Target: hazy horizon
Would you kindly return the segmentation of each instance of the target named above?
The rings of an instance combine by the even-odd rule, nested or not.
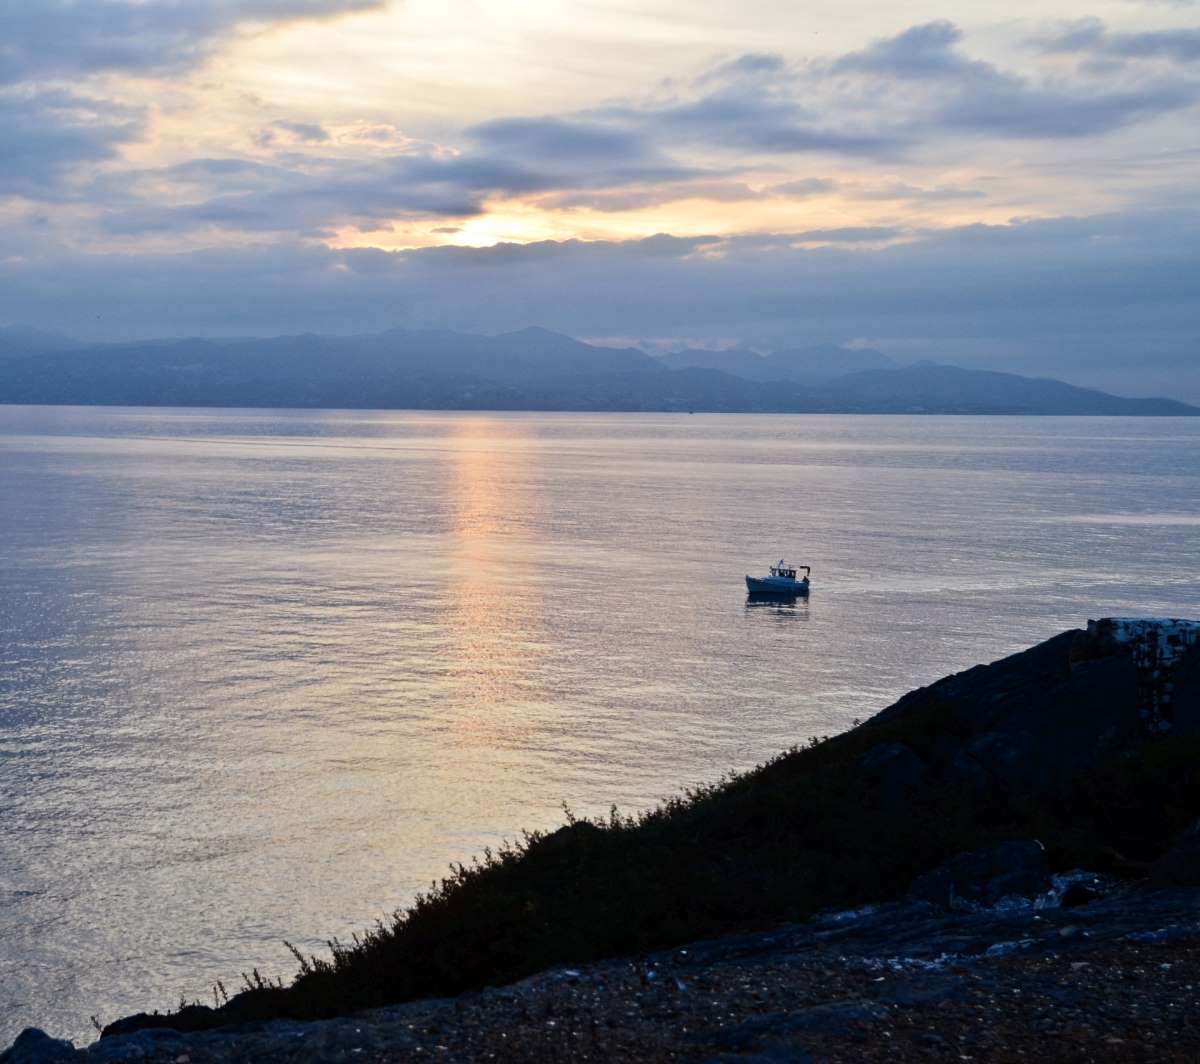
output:
[[[774,350],[758,350],[740,345],[691,344],[680,342],[639,343],[625,339],[572,337],[536,324],[503,333],[476,333],[459,330],[407,330],[400,326],[373,333],[265,333],[261,336],[234,335],[164,336],[125,339],[91,345],[63,333],[43,331],[20,325],[0,325],[0,363],[29,356],[35,362],[52,355],[82,356],[86,363],[112,349],[114,357],[135,350],[170,352],[177,344],[199,343],[245,350],[246,359],[257,360],[271,348],[256,348],[256,343],[275,344],[281,341],[296,341],[296,373],[311,375],[313,364],[303,342],[313,340],[348,343],[343,355],[360,351],[360,341],[374,341],[396,335],[398,344],[392,353],[392,371],[401,377],[413,371],[412,343],[401,343],[399,337],[457,337],[471,349],[476,341],[509,341],[511,355],[503,349],[492,353],[494,374],[475,362],[478,385],[511,383],[510,367],[504,358],[519,354],[525,341],[534,349],[551,341],[551,351],[561,351],[566,360],[560,368],[548,368],[558,361],[554,355],[534,373],[545,384],[552,384],[557,375],[581,372],[575,352],[579,343],[591,348],[598,367],[606,362],[605,350],[612,350],[614,360],[611,373],[623,374],[633,369],[636,375],[655,362],[668,371],[690,368],[715,369],[725,374],[730,388],[736,381],[760,385],[787,384],[818,391],[841,380],[854,380],[865,370],[890,372],[905,369],[990,369],[983,366],[965,367],[949,361],[892,359],[886,352],[860,344],[788,344]],[[922,398],[911,397],[911,402],[931,405],[927,413],[954,413],[953,404],[978,403],[978,393],[985,385],[983,380],[971,386],[975,393],[962,390],[965,382],[955,376],[951,396],[928,390],[933,381],[922,384]],[[255,393],[233,391],[204,404],[211,407],[286,408],[293,404],[278,401],[280,396],[259,396]],[[565,397],[550,400],[550,405],[525,405],[515,396],[498,396],[497,410],[544,409],[576,410]],[[85,388],[60,398],[37,398],[37,403],[112,404],[113,397],[97,397]],[[378,409],[488,409],[462,404],[451,396],[433,405],[383,402]],[[114,361],[111,372],[100,375],[114,385],[143,376],[147,366],[128,368]],[[171,399],[129,398],[118,405],[197,405],[195,400],[181,395]],[[1078,383],[1044,374],[1016,374],[1017,379],[1045,381],[1051,386],[1062,384],[1079,387]],[[1187,403],[1189,397],[1174,395],[1137,395],[1122,397],[1119,393],[1093,390],[1111,398],[1154,398]],[[1086,411],[1055,408],[1052,400],[1050,409],[1011,409],[1008,413],[1078,414]],[[709,399],[692,396],[686,403],[708,410],[725,409],[708,405],[719,395],[720,389]],[[991,395],[997,407],[1004,407],[1000,379],[984,378],[992,384]],[[301,408],[343,408],[332,394],[329,402],[301,404]],[[29,403],[29,398],[11,398],[0,385],[0,403]],[[627,364],[630,350],[648,361],[636,369]],[[894,409],[862,410],[862,413],[909,413],[917,407]],[[337,349],[326,347],[317,359],[338,360]],[[449,353],[440,338],[434,345],[439,360]],[[959,413],[1002,413],[1002,409],[963,409]],[[605,405],[600,396],[595,409],[619,411],[621,405]],[[18,354],[23,336],[32,345],[28,354]],[[195,385],[198,366],[192,366],[188,384]],[[630,409],[659,410],[667,408],[653,405]],[[1167,416],[1173,411],[1157,410],[1159,416]],[[281,371],[277,361],[269,373]],[[460,364],[454,367],[460,374],[465,367]],[[734,404],[731,410],[747,410]],[[376,366],[389,365],[386,359]],[[174,390],[169,384],[167,396]],[[844,409],[853,414],[853,406]]]

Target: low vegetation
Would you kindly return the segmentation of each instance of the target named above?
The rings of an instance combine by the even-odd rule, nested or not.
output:
[[[406,910],[348,944],[333,942],[328,957],[298,957],[302,968],[290,986],[272,986],[254,976],[245,991],[218,1010],[189,1009],[171,1019],[172,1026],[203,1026],[277,1016],[317,1018],[424,996],[441,996],[518,979],[550,966],[652,950],[709,936],[796,919],[828,906],[857,906],[901,895],[915,877],[952,855],[1009,837],[1041,838],[1054,864],[1136,875],[1200,813],[1200,739],[1158,740],[1132,756],[1100,765],[1087,776],[1064,782],[1055,798],[1027,805],[986,792],[984,800],[953,780],[927,780],[900,795],[871,784],[860,767],[863,753],[883,742],[901,742],[921,755],[954,734],[956,716],[951,705],[938,705],[895,722],[861,727],[836,738],[787,752],[759,768],[683,795],[639,816],[594,821],[573,819],[552,834],[535,833],[452,872]]]

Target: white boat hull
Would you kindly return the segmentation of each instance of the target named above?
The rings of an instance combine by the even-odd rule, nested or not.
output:
[[[809,592],[809,579],[795,580],[788,578],[777,577],[757,578],[746,575],[747,592],[752,595],[799,596],[806,596]]]

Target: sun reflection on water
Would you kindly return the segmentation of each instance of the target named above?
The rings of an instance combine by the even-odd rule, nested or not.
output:
[[[492,748],[505,746],[529,737],[533,728],[527,710],[545,650],[533,559],[520,534],[538,511],[539,501],[531,482],[535,452],[521,445],[523,437],[502,419],[469,416],[454,424],[453,489],[451,499],[451,565],[448,577],[457,586],[449,599],[457,698],[452,712],[454,733],[466,744]],[[504,447],[496,447],[497,436],[504,439]]]

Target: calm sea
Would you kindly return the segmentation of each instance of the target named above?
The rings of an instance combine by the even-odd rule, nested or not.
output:
[[[370,925],[460,860],[523,829],[558,825],[564,800],[579,814],[635,809],[868,715],[911,688],[1109,613],[1200,615],[1200,420],[377,413],[0,407],[0,1046],[26,1023],[86,1039],[89,1020],[200,997],[255,966],[270,976],[294,971],[283,938],[306,948]],[[793,608],[748,606],[742,578],[783,557],[813,566],[812,599]]]

